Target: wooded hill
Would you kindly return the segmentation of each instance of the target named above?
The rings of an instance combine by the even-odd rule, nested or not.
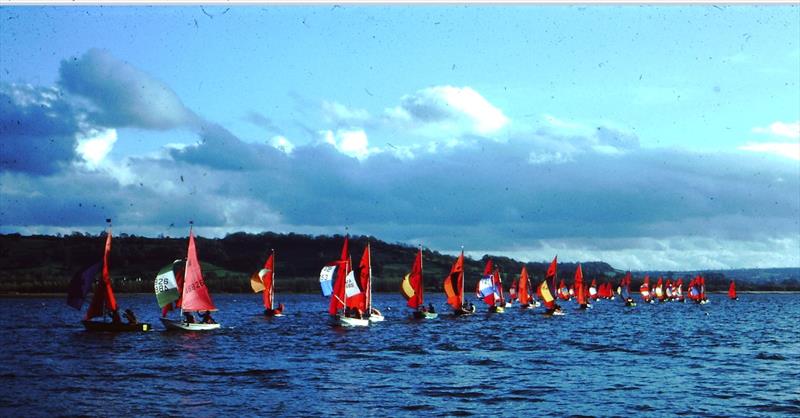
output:
[[[212,292],[250,292],[249,276],[262,267],[271,249],[276,251],[276,287],[278,292],[319,292],[318,275],[323,266],[339,257],[344,237],[270,233],[250,234],[240,232],[213,239],[197,237],[197,248],[205,279]],[[0,235],[0,292],[40,293],[65,292],[70,279],[76,272],[102,260],[105,233],[98,235],[74,234],[66,236],[24,236],[17,234]],[[116,292],[152,292],[154,277],[161,268],[175,260],[186,257],[188,238],[148,238],[121,234],[114,236],[110,261],[112,282]],[[403,276],[409,272],[417,248],[408,245],[387,243],[372,237],[356,236],[350,238],[350,250],[355,267],[368,241],[372,247],[372,266],[375,291],[396,292]],[[478,260],[465,258],[466,292],[474,288],[489,256],[501,270],[504,284],[507,289],[525,264],[533,281],[538,284],[545,274],[549,261],[525,263],[505,257],[486,255]],[[739,270],[735,276],[738,290],[800,290],[797,269],[782,269],[766,283],[750,279]],[[423,266],[427,291],[441,292],[442,282],[456,258],[423,248]],[[625,272],[613,268],[605,262],[582,262],[585,280],[597,279],[599,283],[609,280],[616,284]],[[726,290],[729,282],[724,272],[700,272],[705,276],[709,291]],[[557,274],[571,284],[576,263],[559,263]],[[682,277],[687,284],[688,272],[652,272],[650,282],[654,284],[658,274],[673,278]],[[631,289],[637,291],[643,276],[635,273]],[[766,270],[746,270],[756,277],[764,277]]]

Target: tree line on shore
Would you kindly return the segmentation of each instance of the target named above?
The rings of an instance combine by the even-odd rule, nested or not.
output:
[[[276,292],[311,293],[319,291],[318,277],[321,267],[339,257],[344,236],[318,236],[266,232],[257,234],[237,232],[222,238],[197,238],[197,245],[205,279],[212,292],[250,292],[249,276],[262,267],[271,249],[276,250]],[[0,293],[44,293],[65,292],[73,274],[101,260],[104,233],[93,235],[76,233],[60,236],[5,234],[0,236]],[[187,238],[147,237],[119,234],[114,237],[109,264],[115,292],[152,292],[155,275],[163,266],[186,256]],[[396,292],[401,279],[410,269],[417,248],[405,244],[384,242],[373,237],[353,236],[349,241],[355,267],[367,241],[372,245],[372,265],[374,290],[378,292]],[[507,257],[485,255],[480,259],[465,258],[465,290],[473,289],[483,270],[487,258],[492,258],[495,265],[501,268],[505,288],[517,277],[524,264],[537,282],[544,276],[550,261],[524,263]],[[736,276],[738,290],[800,290],[799,269],[784,269],[786,273],[768,275],[757,280]],[[456,257],[423,248],[423,261],[426,291],[441,292],[442,281]],[[606,262],[581,262],[584,275],[588,280],[597,279],[598,283],[609,281],[615,286],[626,272],[615,269]],[[709,291],[727,290],[730,278],[723,272],[708,271],[703,273]],[[558,276],[570,284],[578,263],[558,263]],[[651,279],[684,277],[686,282],[687,274],[679,272],[651,272]],[[635,274],[631,289],[636,291],[643,278],[643,274]]]

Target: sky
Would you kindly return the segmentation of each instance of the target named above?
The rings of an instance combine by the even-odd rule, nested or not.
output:
[[[326,5],[294,6],[257,5],[222,7],[180,6],[0,7],[0,232],[30,234],[102,231],[106,217],[114,219],[114,232],[150,236],[186,236],[192,219],[200,236],[222,236],[236,231],[371,235],[386,241],[416,244],[447,253],[504,255],[527,261],[606,261],[616,268],[677,270],[800,266],[800,8],[796,5],[490,5]]]

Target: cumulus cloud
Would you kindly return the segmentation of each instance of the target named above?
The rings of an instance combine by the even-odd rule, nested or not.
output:
[[[134,127],[163,130],[179,127],[195,127],[199,122],[198,117],[184,105],[177,95],[165,84],[131,65],[112,56],[107,50],[91,49],[82,56],[62,61],[59,72],[60,76],[59,83],[66,91],[84,97],[94,106],[89,115],[95,123],[108,127]]]
[[[117,140],[117,131],[114,129],[107,129],[101,130],[93,129],[81,135],[77,139],[77,143],[76,152],[80,155],[90,168],[95,168],[102,163],[113,147]]]
[[[126,165],[138,175],[139,183],[123,184],[102,173],[76,170],[53,178],[34,179],[6,173],[0,179],[0,191],[6,211],[0,216],[4,228],[52,225],[57,228],[92,223],[109,213],[127,220],[131,232],[154,231],[190,217],[221,233],[236,230],[274,230],[339,234],[346,225],[355,233],[371,234],[392,241],[417,242],[446,252],[465,245],[468,250],[518,255],[537,260],[551,258],[554,248],[564,260],[604,259],[621,268],[672,268],[756,265],[767,252],[778,251],[770,265],[797,265],[799,255],[788,251],[800,231],[800,176],[795,165],[733,154],[702,154],[676,150],[638,148],[618,155],[589,151],[574,154],[561,164],[531,164],[530,155],[540,144],[522,136],[505,142],[484,140],[476,146],[458,146],[404,160],[389,152],[372,153],[358,162],[326,142],[295,146],[291,153],[284,153],[267,144],[244,144],[231,138],[226,143],[209,140],[172,154],[173,159],[132,159]],[[355,150],[362,150],[369,145],[359,132],[328,132],[340,147],[349,134]],[[58,207],[46,213],[34,209],[48,199],[60,202]],[[244,158],[249,160],[245,169],[230,169]],[[177,200],[199,204],[164,205]],[[83,201],[101,208],[78,206]],[[89,190],[104,190],[102,197]],[[237,155],[229,160],[219,154]]]
[[[366,112],[330,102],[326,111],[334,127],[317,131],[318,141],[297,145],[278,133],[263,143],[246,143],[222,126],[202,120],[184,106],[170,88],[104,52],[92,50],[79,59],[62,64],[61,86],[88,99],[91,105],[84,113],[62,98],[58,89],[2,87],[3,168],[0,172],[0,230],[49,232],[92,225],[109,216],[127,233],[170,233],[170,225],[184,225],[189,218],[215,233],[269,230],[340,234],[346,225],[355,233],[373,234],[389,241],[417,242],[447,252],[465,245],[468,250],[517,255],[524,259],[549,259],[555,251],[565,260],[607,259],[620,268],[708,267],[757,265],[765,254],[780,252],[772,265],[800,265],[797,234],[800,229],[800,174],[794,162],[766,159],[756,154],[703,154],[674,149],[642,149],[634,131],[605,121],[574,121],[547,115],[541,127],[533,132],[508,132],[509,119],[471,87],[432,86],[401,98],[400,105],[385,112],[383,123],[403,128],[400,140],[408,133],[429,139],[425,144],[374,145],[363,126],[376,120]],[[114,165],[123,169],[90,169],[103,161],[116,140],[116,128],[123,126],[157,129],[188,127],[199,134],[199,142],[168,147],[161,156],[130,157]],[[63,138],[56,149],[46,148],[43,158],[34,155],[44,147],[41,138]],[[27,157],[22,163],[5,160],[19,152]],[[79,155],[87,164],[68,164]],[[161,112],[141,113],[152,104]]]
[[[497,108],[471,87],[457,87],[446,85],[426,88],[402,97],[400,105],[385,111],[386,116],[391,120],[408,125],[435,135],[443,133],[451,134],[458,133],[472,133],[482,135],[494,134],[508,125],[509,119]]]
[[[751,130],[754,133],[767,135],[773,138],[779,139],[781,141],[751,141],[737,148],[741,150],[759,153],[764,153],[789,158],[795,160],[800,160],[800,142],[797,141],[800,139],[800,121],[796,122],[785,122],[777,121],[766,127],[756,127]]]
[[[368,139],[366,133],[362,130],[357,129],[353,130],[338,130],[335,132],[329,130],[322,132],[324,142],[334,146],[342,154],[362,160],[366,159],[374,150],[371,150],[368,145]]]
[[[294,144],[285,137],[281,135],[273,136],[270,141],[270,145],[279,150],[287,154],[291,154],[294,149]]]
[[[262,163],[270,164],[270,158],[278,152],[275,148],[264,145],[247,143],[242,141],[222,126],[211,123],[205,123],[200,130],[200,141],[195,144],[169,150],[171,157],[178,161],[224,170],[249,170],[258,169]]]
[[[66,100],[59,89],[0,83],[0,142],[0,170],[20,171],[35,174],[52,174],[75,159],[76,134],[85,130],[81,112]]]
[[[327,122],[335,124],[337,126],[355,126],[353,125],[363,126],[366,124],[371,123],[372,118],[368,111],[361,109],[351,108],[338,102],[330,101],[323,101],[322,106],[323,117]]]
[[[796,160],[800,160],[800,143],[770,142],[751,142],[739,147],[740,150],[776,155]]]
[[[777,121],[766,127],[756,127],[752,129],[752,132],[760,134],[766,134],[793,139],[797,139],[800,138],[800,121],[794,122],[785,122]]]

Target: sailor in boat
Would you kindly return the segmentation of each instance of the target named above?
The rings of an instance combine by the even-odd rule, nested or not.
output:
[[[109,315],[113,323],[118,324],[116,323],[121,323],[121,319],[117,309],[109,312]]]
[[[562,310],[561,306],[556,303],[554,303],[552,308],[546,309],[545,314],[546,315],[552,315],[555,313],[560,313],[563,311]]]
[[[206,311],[201,314],[201,322],[205,324],[214,324],[216,323],[212,317],[210,311]]]
[[[279,303],[277,307],[275,309],[269,310],[265,309],[265,314],[268,315],[280,315],[284,309],[285,307],[283,303]]]
[[[193,314],[190,312],[185,312],[183,313],[184,319],[184,323],[188,324],[195,323],[195,319]]]
[[[636,306],[635,302],[634,301],[631,297],[627,297],[625,301],[625,306],[629,306],[628,307],[632,306]]]
[[[430,313],[435,313],[435,309],[432,303],[429,303],[428,308],[427,312],[428,311]]]
[[[131,309],[126,309],[124,312],[124,317],[130,325],[131,324],[135,324],[138,322],[137,321],[136,317]]]

